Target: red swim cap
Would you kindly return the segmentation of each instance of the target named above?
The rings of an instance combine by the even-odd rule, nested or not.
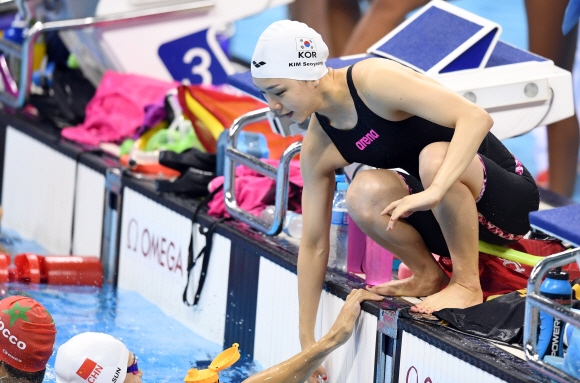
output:
[[[20,296],[12,296],[0,300],[0,360],[19,370],[27,372],[37,372],[46,368],[46,364],[52,354],[56,335],[56,330],[53,319],[46,309],[39,303],[31,298]]]

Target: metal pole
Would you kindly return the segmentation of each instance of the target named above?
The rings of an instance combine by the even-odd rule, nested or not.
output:
[[[537,330],[539,323],[539,314],[540,310],[545,312],[550,315],[574,326],[580,327],[580,315],[573,312],[571,310],[540,294],[541,283],[544,277],[550,269],[563,266],[580,260],[580,248],[566,251],[546,257],[535,266],[531,273],[528,281],[524,325],[524,352],[529,365],[535,370],[561,383],[576,382],[580,382],[564,372],[544,362],[539,356],[537,349]]]
[[[292,159],[301,149],[302,144],[298,142],[292,144],[285,150],[281,158],[277,169],[255,157],[242,152],[236,147],[239,134],[244,127],[252,123],[266,119],[270,108],[263,108],[246,114],[235,120],[228,133],[228,146],[225,151],[224,178],[224,192],[226,209],[231,216],[268,235],[275,235],[281,232],[287,208],[289,189],[289,166]],[[235,172],[237,163],[241,163],[258,172],[275,180],[276,184],[275,210],[273,224],[268,224],[258,217],[240,208],[235,196]]]
[[[21,57],[22,61],[20,78],[19,83],[19,94],[17,100],[13,100],[10,98],[2,97],[2,101],[15,108],[20,108],[24,105],[29,94],[29,90],[32,73],[33,58],[34,52],[34,44],[39,35],[44,32],[66,30],[72,30],[90,27],[124,25],[132,22],[136,22],[183,12],[201,12],[209,10],[215,5],[213,0],[199,0],[186,3],[128,12],[99,16],[75,19],[43,22],[36,22],[28,31],[27,36],[21,48],[14,51],[14,47],[4,40],[0,40],[0,50],[4,50],[9,49],[11,54]],[[31,18],[24,0],[17,0],[16,3],[21,14],[24,17]]]

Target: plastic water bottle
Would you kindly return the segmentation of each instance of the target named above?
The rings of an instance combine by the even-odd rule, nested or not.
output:
[[[348,227],[349,217],[346,206],[346,193],[348,186],[347,182],[338,182],[336,188],[332,206],[332,216],[330,232],[330,249],[328,266],[342,271],[346,271],[347,264],[348,244]]]
[[[580,379],[580,329],[566,323],[564,335],[564,342],[567,346],[566,354],[564,358],[547,355],[543,358],[545,362],[563,371],[577,379]],[[571,310],[579,315],[580,310],[572,308]]]
[[[258,158],[268,158],[270,154],[266,137],[263,134],[254,132],[247,132],[241,131],[238,136],[237,149],[245,153]],[[228,130],[226,129],[219,135],[217,143],[216,173],[218,176],[223,175],[224,171],[225,155],[225,150],[227,146],[228,134]]]
[[[5,30],[3,38],[16,44],[20,46],[24,43],[27,31],[27,23],[25,20],[21,20],[20,15],[17,15],[15,19],[12,22],[9,28]],[[14,79],[18,80],[20,77],[21,59],[19,58],[10,56],[8,59],[8,64],[10,73]]]
[[[363,273],[365,268],[364,263],[365,257],[367,236],[359,227],[354,220],[349,220],[348,231],[348,250],[347,271],[351,273]]]
[[[572,332],[574,331],[575,327],[568,323],[566,323],[564,327],[563,341],[566,346],[569,346],[572,338]],[[571,308],[571,311],[577,314],[580,314],[580,309]]]
[[[540,323],[539,336],[537,346],[539,356],[542,358],[547,355],[563,357],[564,353],[563,346],[565,323],[559,320],[540,310]],[[572,289],[569,282],[569,274],[556,269],[548,272],[547,276],[540,288],[540,293],[562,305],[567,307],[571,307],[572,295]]]
[[[283,231],[288,235],[294,238],[301,239],[302,229],[302,215],[293,211],[289,211],[286,215],[285,220],[284,227]]]
[[[286,214],[283,227],[283,232],[292,237],[300,239],[302,232],[302,215],[293,211],[287,211]],[[265,208],[260,214],[260,218],[268,224],[272,224],[274,218],[275,206],[271,205]]]
[[[366,284],[370,286],[375,286],[392,280],[392,270],[393,254],[378,244],[368,236],[366,240],[365,271]]]
[[[335,170],[335,191],[339,182],[348,183],[344,169],[345,168],[339,168]]]
[[[27,21],[21,19],[20,15],[16,15],[13,21],[11,22],[10,27],[5,30],[3,38],[22,46],[26,36]]]
[[[269,205],[260,212],[260,219],[261,219],[269,225],[273,223],[274,218],[275,206],[271,205]]]

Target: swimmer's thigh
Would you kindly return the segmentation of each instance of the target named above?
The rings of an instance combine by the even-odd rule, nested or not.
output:
[[[530,230],[529,213],[538,209],[539,205],[539,191],[533,178],[524,167],[521,175],[506,170],[483,155],[480,155],[486,167],[486,182],[484,194],[477,204],[479,216],[479,238],[483,241],[498,245],[504,245],[519,239]]]

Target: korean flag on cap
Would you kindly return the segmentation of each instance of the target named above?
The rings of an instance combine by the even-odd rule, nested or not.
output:
[[[296,38],[296,47],[297,51],[302,51],[306,50],[311,51],[316,51],[316,49],[314,41],[312,38]]]

